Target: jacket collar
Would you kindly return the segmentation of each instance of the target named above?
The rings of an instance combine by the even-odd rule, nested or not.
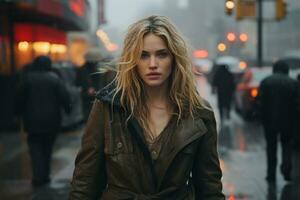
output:
[[[120,95],[118,92],[115,96],[115,88],[116,90],[115,82],[113,82],[111,83],[100,90],[96,93],[96,98],[102,101],[112,105],[114,106],[121,107],[120,99]]]

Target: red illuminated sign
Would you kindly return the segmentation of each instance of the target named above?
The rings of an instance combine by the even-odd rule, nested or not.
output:
[[[85,1],[83,0],[69,0],[68,3],[69,1],[69,6],[70,8],[77,16],[82,17],[85,15]]]
[[[42,41],[59,44],[66,44],[66,33],[62,31],[43,25],[21,23],[19,24],[15,24],[14,27],[14,41],[18,42],[23,41],[31,42]]]

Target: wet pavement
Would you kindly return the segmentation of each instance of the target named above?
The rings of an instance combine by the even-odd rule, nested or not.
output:
[[[276,186],[268,187],[265,178],[266,166],[265,143],[262,129],[260,124],[256,122],[246,122],[237,115],[233,110],[231,119],[224,122],[221,127],[219,120],[219,116],[216,107],[216,102],[215,97],[210,94],[210,89],[204,78],[198,78],[198,89],[201,95],[210,101],[216,113],[219,135],[219,148],[220,160],[223,173],[223,178],[224,192],[228,200],[300,200],[300,174],[299,170],[292,170],[294,180],[293,184],[284,181],[278,169],[277,172],[277,182]],[[78,130],[64,133],[60,135],[56,143],[54,150],[52,166],[52,182],[47,186],[40,188],[32,188],[30,181],[31,174],[30,169],[30,160],[27,152],[26,137],[25,133],[0,133],[0,200],[60,200],[67,199],[69,184],[74,166],[74,160],[77,152],[80,146],[80,140],[83,128],[79,128]],[[294,158],[294,169],[300,169],[300,151]],[[281,159],[278,151],[279,159],[279,164]]]
[[[26,143],[26,135],[23,133],[4,133],[0,134],[0,200],[60,200],[67,199],[69,188],[70,176],[71,178],[74,167],[74,160],[80,145],[80,139],[83,127],[78,129],[78,130],[70,132],[66,132],[60,135],[57,140],[54,149],[52,163],[52,172],[51,174],[52,180],[50,184],[46,186],[38,188],[33,188],[30,181],[31,173],[31,169],[30,160]]]

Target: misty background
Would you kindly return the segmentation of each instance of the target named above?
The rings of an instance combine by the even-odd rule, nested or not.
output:
[[[251,60],[256,58],[256,19],[248,19],[236,21],[234,12],[230,17],[226,15],[224,9],[224,1],[216,0],[125,0],[109,0],[105,2],[107,23],[101,27],[108,33],[112,41],[116,43],[121,47],[124,34],[130,24],[143,17],[154,14],[165,15],[171,19],[183,34],[193,49],[204,49],[208,51],[210,58],[215,58],[218,54],[216,47],[218,43],[224,41],[227,32],[248,33],[248,40],[246,44],[235,53],[244,58]],[[288,16],[282,21],[278,22],[273,20],[274,10],[274,3],[267,2],[263,3],[264,16],[265,20],[263,30],[263,49],[264,59],[268,61],[272,61],[283,55],[290,54],[299,53],[300,45],[300,29],[299,19],[300,17],[300,0],[287,0]]]

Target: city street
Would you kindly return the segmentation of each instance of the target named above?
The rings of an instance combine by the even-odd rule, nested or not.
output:
[[[265,147],[265,143],[261,126],[256,122],[246,122],[238,115],[233,110],[230,120],[224,122],[222,127],[219,122],[219,115],[216,106],[215,96],[210,95],[211,90],[205,78],[198,77],[197,82],[198,90],[203,97],[209,100],[216,112],[219,134],[219,150],[221,166],[223,171],[223,178],[224,192],[229,200],[295,200],[300,199],[299,194],[300,190],[296,188],[296,184],[290,184],[284,181],[278,169],[277,176],[277,187],[268,187],[265,180],[266,164]],[[67,132],[60,135],[57,141],[54,152],[52,166],[52,180],[51,184],[42,188],[34,189],[31,186],[30,160],[27,152],[26,137],[25,133],[2,133],[0,136],[0,200],[62,200],[67,198],[70,180],[74,166],[74,159],[80,145],[80,140],[84,126],[75,131]],[[294,170],[294,177],[300,177]]]
[[[113,80],[117,83],[116,91],[120,92],[112,97],[121,96],[121,104],[136,117],[131,124],[124,123],[122,114],[117,122],[113,116],[108,123],[105,117],[104,129],[112,120],[116,125],[111,130],[111,137],[105,137],[105,165],[107,169],[109,179],[108,195],[120,195],[125,200],[124,193],[134,193],[138,199],[143,198],[159,200],[159,197],[184,198],[187,190],[182,186],[189,183],[189,175],[206,180],[202,175],[215,176],[220,174],[215,166],[216,152],[211,143],[216,142],[215,135],[202,137],[203,122],[209,131],[214,124],[208,119],[196,121],[203,111],[198,109],[199,102],[193,90],[194,86],[190,79],[189,66],[196,77],[195,83],[198,92],[211,106],[215,116],[218,138],[217,145],[222,176],[223,190],[227,200],[300,200],[300,122],[300,62],[300,0],[132,0],[128,1],[110,0],[0,0],[0,200],[64,200],[68,198],[75,162],[95,95]],[[195,127],[173,125],[173,118],[196,115]],[[142,129],[144,133],[149,152],[145,152],[134,135]],[[202,187],[196,191],[220,194],[220,186],[213,192],[208,188]],[[141,124],[141,129],[135,130],[135,121]],[[219,175],[218,180],[208,186],[220,185]],[[112,93],[105,91],[105,100]],[[194,123],[189,119],[183,119],[183,122]],[[147,158],[154,165],[147,166]],[[199,144],[193,146],[192,141],[198,142],[200,136]],[[193,160],[190,166],[184,162]],[[193,175],[188,169],[193,166]],[[155,180],[160,176],[164,181]],[[192,135],[198,126],[199,131]],[[189,147],[180,144],[190,143]],[[53,134],[60,133],[56,139]],[[126,134],[120,134],[120,128]],[[176,151],[176,147],[185,149]],[[131,152],[137,153],[132,158]],[[127,162],[134,163],[130,167]],[[49,164],[51,152],[51,167]],[[264,131],[260,119],[264,124]],[[125,178],[119,174],[126,174]]]

